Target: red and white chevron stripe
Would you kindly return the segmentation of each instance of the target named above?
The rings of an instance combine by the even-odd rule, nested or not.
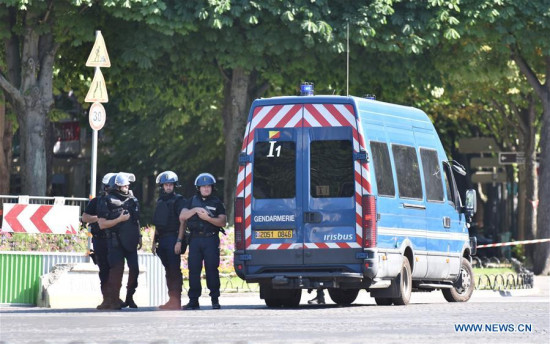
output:
[[[52,234],[76,234],[79,227],[79,216],[80,209],[78,206],[56,205],[22,204],[15,204],[3,203],[4,213],[2,231],[7,232],[35,233]]]
[[[253,155],[254,130],[260,128],[316,127],[328,127],[347,126],[352,128],[354,152],[366,151],[366,145],[362,133],[361,124],[357,125],[358,122],[352,104],[299,104],[297,105],[279,105],[258,107],[254,109],[252,120],[248,123],[246,128],[241,151]],[[245,243],[246,249],[268,250],[281,249],[297,249],[308,248],[312,249],[323,248],[357,248],[362,246],[362,215],[361,196],[371,192],[370,173],[368,164],[355,161],[356,203],[356,242],[328,243],[268,244],[251,244],[251,175],[252,169],[249,163],[239,168],[236,193],[237,197],[244,197],[245,203]]]

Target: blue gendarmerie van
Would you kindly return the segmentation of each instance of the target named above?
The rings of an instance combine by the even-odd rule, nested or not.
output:
[[[235,243],[234,264],[237,275],[246,281],[259,283],[261,297],[269,307],[294,307],[299,305],[303,289],[326,288],[336,304],[352,304],[361,289],[366,289],[379,305],[403,305],[409,302],[412,291],[432,291],[440,288],[448,302],[467,301],[475,288],[470,256],[475,254],[475,241],[468,236],[468,222],[475,212],[476,195],[474,190],[467,190],[463,207],[455,181],[455,173],[465,174],[464,169],[448,160],[435,128],[426,114],[418,109],[364,98],[339,96],[315,96],[306,87],[304,96],[280,97],[255,100],[251,106],[240,156],[235,205]]]

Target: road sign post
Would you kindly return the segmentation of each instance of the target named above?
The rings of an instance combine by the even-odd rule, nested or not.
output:
[[[96,39],[94,45],[86,63],[87,67],[95,67],[94,77],[90,88],[85,99],[86,102],[92,102],[89,112],[89,121],[90,125],[93,130],[92,145],[91,180],[90,198],[96,197],[97,159],[97,151],[98,131],[102,129],[106,120],[106,113],[104,108],[101,103],[108,103],[108,96],[105,82],[100,67],[110,67],[110,61],[101,31],[96,32]]]

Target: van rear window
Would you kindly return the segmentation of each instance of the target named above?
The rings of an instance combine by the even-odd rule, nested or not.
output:
[[[311,175],[310,190],[311,196],[315,198],[327,198],[350,197],[354,195],[354,177],[353,154],[352,144],[350,140],[324,140],[322,141],[312,141],[310,145],[310,177]]]
[[[254,153],[253,184],[253,196],[257,199],[273,199],[294,198],[296,193],[296,147],[294,142],[290,141],[272,141],[270,142],[260,142],[256,143]]]
[[[423,198],[419,169],[419,165],[415,148],[410,146],[396,145],[392,145],[392,150],[394,158],[398,184],[399,196],[404,198],[419,199]]]

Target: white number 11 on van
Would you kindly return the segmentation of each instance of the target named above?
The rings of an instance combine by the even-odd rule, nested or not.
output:
[[[274,148],[276,141],[268,141],[270,142],[270,146],[269,153],[267,156],[268,157],[275,157],[273,153],[274,149],[275,150],[277,154],[276,157],[280,157],[281,147],[280,145]]]

